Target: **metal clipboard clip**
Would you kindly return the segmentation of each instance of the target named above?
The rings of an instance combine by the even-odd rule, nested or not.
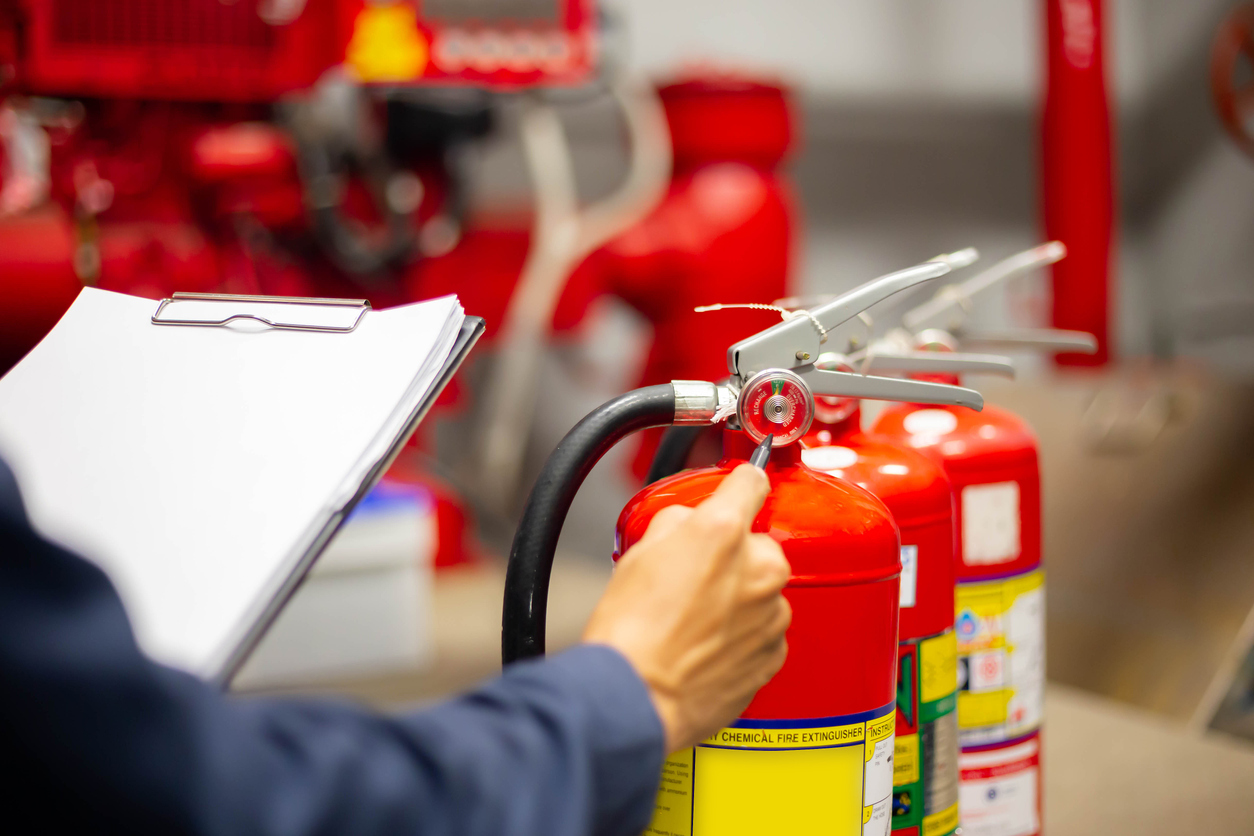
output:
[[[175,292],[173,296],[162,300],[150,320],[155,325],[225,327],[235,322],[253,321],[272,329],[332,333],[348,333],[354,331],[371,307],[367,300]]]

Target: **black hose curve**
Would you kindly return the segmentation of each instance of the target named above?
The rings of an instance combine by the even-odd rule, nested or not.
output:
[[[548,459],[529,496],[511,549],[505,582],[502,628],[502,659],[505,664],[542,655],[544,651],[549,584],[557,542],[572,501],[585,478],[600,458],[620,440],[633,432],[650,427],[669,425],[674,419],[675,399],[673,386],[665,384],[635,390],[605,403],[580,421],[563,439]]]
[[[689,457],[698,440],[710,428],[700,425],[674,425],[665,430],[659,443],[644,484],[650,484],[677,473],[685,468]]]

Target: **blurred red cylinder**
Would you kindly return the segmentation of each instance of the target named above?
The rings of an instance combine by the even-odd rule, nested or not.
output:
[[[1110,271],[1115,213],[1112,161],[1112,135],[1103,62],[1103,0],[1045,0],[1048,35],[1047,86],[1042,128],[1042,190],[1046,239],[1064,241],[1069,256],[1053,266],[1052,324],[1056,327],[1090,332],[1098,338],[1099,347],[1095,355],[1057,354],[1058,364],[1100,366],[1109,362]]]

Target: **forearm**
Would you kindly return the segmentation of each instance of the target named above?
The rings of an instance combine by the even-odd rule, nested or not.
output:
[[[194,833],[209,836],[314,836],[323,834],[457,836],[628,836],[647,825],[663,755],[663,731],[644,685],[622,656],[606,647],[585,646],[541,662],[521,664],[461,698],[408,716],[384,717],[350,705],[329,702],[232,699],[186,674],[160,667],[139,653],[116,594],[99,570],[36,536],[11,506],[0,509],[0,746],[21,769],[13,783],[14,817],[41,821],[45,830],[140,834]]]
[[[645,827],[652,811],[663,754],[663,732],[643,684],[618,652],[602,647],[584,646],[544,661],[517,665],[472,692],[426,710],[388,719],[349,706],[321,703],[237,703],[250,742],[258,747],[245,766],[256,775],[222,788],[223,796],[247,799],[241,816],[223,823],[222,834],[352,833],[356,836],[399,832],[436,836],[463,834],[470,836],[635,836]],[[281,810],[304,810],[305,820],[280,826]],[[212,769],[215,775],[241,775],[240,768],[223,762]],[[238,762],[240,746],[221,753]]]

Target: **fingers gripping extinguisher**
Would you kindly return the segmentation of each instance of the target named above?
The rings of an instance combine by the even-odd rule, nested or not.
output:
[[[814,394],[893,399],[982,408],[977,392],[947,385],[819,369],[813,364],[828,331],[889,295],[949,272],[947,263],[931,262],[882,278],[733,345],[728,352],[728,383],[680,382],[630,392],[592,413],[570,432],[548,460],[528,502],[510,556],[505,593],[502,646],[505,663],[543,653],[547,588],[558,534],[578,486],[599,457],[622,437],[642,427],[672,424],[711,425],[727,418],[723,458],[716,466],[683,473],[649,486],[630,501],[619,518],[616,551],[622,554],[640,539],[654,515],[668,505],[701,503],[768,433],[777,439],[767,471],[772,489],[752,527],[779,540],[793,572],[785,592],[793,611],[788,660],[737,721],[694,748],[672,754],[664,767],[666,786],[648,833],[711,836],[770,833],[888,834],[891,819],[900,559],[898,531],[885,504],[864,490],[804,465],[798,444],[814,417]]]
[[[1043,723],[1044,665],[1044,593],[1041,553],[1040,481],[1036,439],[1025,421],[1012,413],[990,406],[977,416],[968,411],[916,405],[891,406],[878,418],[874,432],[917,450],[942,466],[952,483],[955,505],[957,594],[955,620],[958,654],[958,718],[960,745],[960,813],[964,829],[990,836],[1024,836],[1041,833],[1040,731]],[[908,330],[889,335],[892,342],[935,351],[980,347],[1077,352],[1096,350],[1096,341],[1090,334],[1045,329],[980,332],[967,329],[964,318],[973,294],[1025,271],[1050,264],[1066,256],[1062,244],[1052,242],[1009,258],[960,284],[943,289],[933,300],[908,312],[902,320]]]
[[[900,622],[897,664],[892,829],[903,836],[948,836],[958,827],[959,751],[956,706],[956,643],[953,629],[955,584],[952,491],[942,468],[927,457],[899,443],[862,432],[860,400],[816,396],[814,424],[801,440],[803,462],[813,469],[844,479],[872,493],[888,507],[900,532],[902,572],[899,592]],[[876,349],[857,365],[871,371],[950,373],[968,370],[1012,375],[1014,366],[1005,358],[987,356]],[[660,451],[676,450],[655,460],[655,466],[680,468],[691,442],[683,445],[678,426],[668,430]],[[830,352],[815,363],[820,369],[854,371],[852,359]]]

